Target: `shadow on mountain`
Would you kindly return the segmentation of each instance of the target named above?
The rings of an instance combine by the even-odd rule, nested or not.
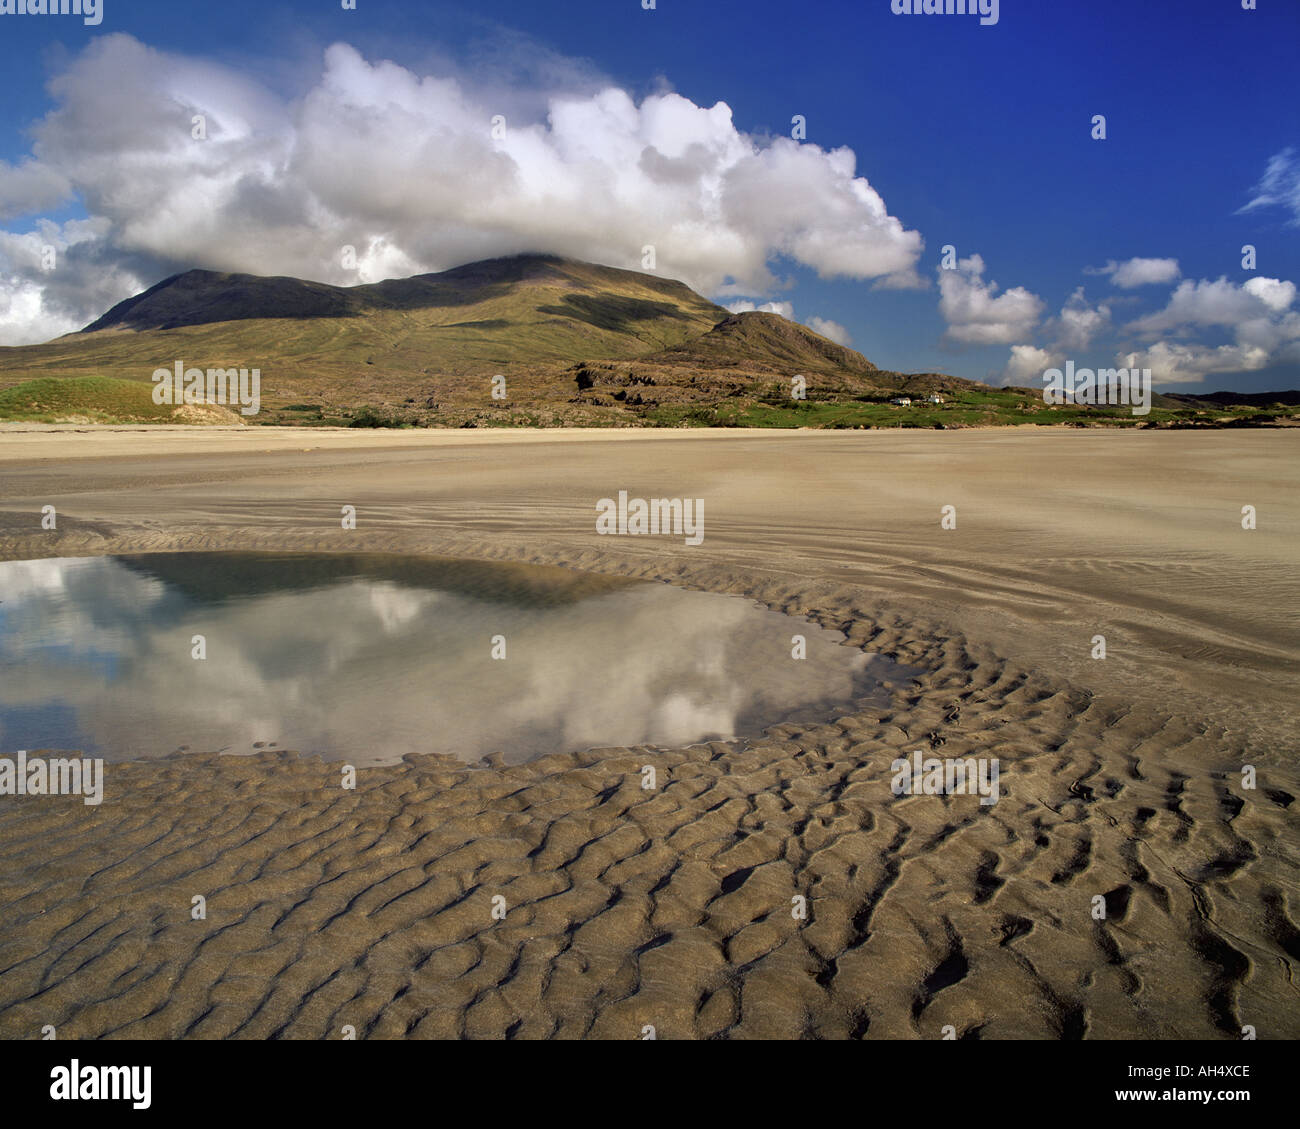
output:
[[[443,327],[436,327],[445,329],[462,328],[485,330],[507,329],[511,327],[512,323],[503,319],[488,319],[482,320],[452,323]]]
[[[625,333],[633,331],[633,324],[663,318],[689,321],[689,316],[677,306],[666,302],[656,302],[619,296],[565,295],[561,304],[535,307],[539,313],[579,320],[601,329]]]
[[[431,275],[346,288],[285,277],[268,278],[203,271],[192,271],[168,279],[138,295],[117,305],[81,332],[89,333],[104,329],[167,330],[188,326],[257,319],[284,319],[301,320],[356,317],[370,311],[395,311],[470,305],[510,294],[515,283],[456,284]]]

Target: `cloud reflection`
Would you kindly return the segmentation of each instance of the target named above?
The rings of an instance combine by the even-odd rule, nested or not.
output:
[[[408,753],[446,753],[470,762],[498,750],[512,763],[553,752],[637,744],[678,745],[757,734],[763,727],[801,715],[823,717],[867,693],[893,665],[840,644],[843,637],[730,596],[687,591],[647,582],[568,599],[506,600],[488,588],[482,597],[467,592],[473,585],[413,586],[409,576],[369,564],[360,574],[305,587],[293,577],[292,559],[281,557],[283,588],[205,600],[193,584],[173,582],[182,556],[70,559],[0,563],[0,749],[78,748],[112,760],[161,755],[175,750],[245,752],[259,741],[357,763],[385,763]],[[791,635],[807,636],[807,660],[791,659]],[[506,636],[507,659],[495,662],[490,651],[494,635]],[[207,660],[191,659],[191,638],[206,637]],[[152,558],[167,561],[161,579],[146,567]]]

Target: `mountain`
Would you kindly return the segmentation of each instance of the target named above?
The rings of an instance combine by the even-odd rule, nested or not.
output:
[[[651,355],[653,359],[662,364],[684,364],[716,369],[743,366],[759,360],[784,372],[810,368],[817,371],[865,374],[878,372],[877,367],[857,352],[829,340],[804,326],[772,313],[752,312],[727,316],[703,335]]]
[[[647,274],[543,255],[522,255],[476,262],[435,274],[347,287],[289,278],[193,270],[173,276],[116,305],[83,330],[39,346],[0,349],[0,389],[44,377],[111,377],[148,382],[154,370],[183,361],[186,367],[259,368],[262,381],[263,422],[312,418],[347,420],[364,407],[432,422],[464,423],[501,416],[502,403],[491,398],[489,380],[499,373],[507,378],[509,408],[538,410],[540,422],[618,423],[632,405],[585,397],[572,366],[644,358],[650,366],[694,377],[719,371],[738,389],[795,371],[851,382],[879,372],[865,357],[769,313],[733,315],[679,282]]]
[[[155,330],[219,322],[271,318],[303,319],[356,316],[366,307],[349,289],[284,277],[266,277],[193,270],[172,276],[111,308],[108,312],[80,332],[89,334],[108,329]]]
[[[153,371],[181,360],[193,367],[258,367],[271,402],[307,399],[340,406],[415,391],[430,395],[445,379],[522,374],[521,370],[593,357],[629,357],[676,345],[707,331],[728,313],[679,282],[640,273],[539,255],[527,255],[469,264],[444,272],[345,288],[295,279],[195,270],[176,275],[117,305],[83,330],[43,345],[0,349],[0,388],[41,376],[108,376],[148,381]]]
[[[1195,407],[1212,408],[1248,407],[1267,408],[1277,405],[1288,406],[1300,406],[1300,390],[1255,393],[1241,393],[1224,391],[1195,395],[1172,393],[1161,398],[1176,404],[1183,404]]]
[[[1149,421],[1106,420],[1104,411],[1082,407],[1048,408],[1034,389],[998,388],[937,373],[907,374],[882,370],[860,354],[774,313],[730,313],[679,282],[644,273],[536,254],[484,260],[433,274],[346,287],[289,278],[192,270],[173,276],[118,304],[85,328],[43,345],[0,349],[0,418],[140,422],[187,420],[196,412],[155,411],[150,376],[157,368],[257,368],[261,375],[261,412],[246,423],[475,426],[633,426],[682,424],[839,427],[958,427],[1004,423],[1128,424],[1210,426],[1295,422],[1293,394],[1252,397],[1158,397]],[[231,413],[204,414],[208,422],[224,422]],[[504,396],[492,395],[498,377],[505,377]]]
[[[903,395],[914,396],[982,389],[992,391],[976,382],[939,374],[903,374],[882,370],[860,354],[774,313],[749,312],[728,316],[704,334],[678,345],[628,360],[580,363],[569,370],[578,385],[582,402],[598,406],[613,402],[643,409],[753,403],[792,406],[792,379],[802,376],[808,401],[880,401]]]
[[[685,338],[712,325],[726,311],[700,297],[683,284],[640,273],[533,254],[478,262],[438,273],[345,288],[287,277],[267,277],[193,270],[172,277],[114,307],[81,332],[85,335],[111,329],[166,330],[217,323],[272,319],[310,322],[322,319],[405,319],[411,329],[468,329],[491,332],[498,340],[523,330],[557,325],[580,333],[585,347],[591,344],[584,326],[638,340],[639,348]]]

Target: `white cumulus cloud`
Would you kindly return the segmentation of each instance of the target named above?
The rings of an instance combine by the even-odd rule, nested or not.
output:
[[[1043,372],[1062,363],[1058,355],[1049,350],[1025,344],[1012,346],[1009,359],[1003,371],[1003,384],[1024,387],[1036,387],[1035,381],[1041,380]]]
[[[923,240],[890,214],[880,195],[857,170],[854,152],[780,138],[762,141],[737,129],[725,102],[703,107],[671,91],[636,99],[613,84],[593,85],[589,71],[575,64],[567,89],[561,64],[547,65],[545,92],[503,92],[459,73],[425,74],[338,43],[326,49],[319,76],[294,98],[272,92],[238,69],[151,48],[126,34],[98,37],[49,84],[55,108],[32,127],[33,157],[0,167],[0,216],[18,216],[76,195],[101,234],[59,269],[82,272],[46,297],[54,283],[0,247],[0,278],[12,309],[11,336],[37,341],[49,331],[51,313],[84,325],[111,304],[173,272],[193,267],[301,277],[345,284],[448,268],[475,259],[533,250],[639,269],[644,246],[654,245],[659,272],[711,295],[760,293],[773,287],[775,261],[799,263],[823,276],[914,286]],[[90,272],[112,282],[111,301],[102,302]],[[356,248],[357,270],[343,268],[342,247]],[[192,137],[196,115],[204,118],[207,139]]]
[[[1288,281],[1255,277],[1240,285],[1221,277],[1216,281],[1202,280],[1198,281],[1186,280],[1177,287],[1164,309],[1133,321],[1130,327],[1141,333],[1157,334],[1182,327],[1201,326],[1218,326],[1237,327],[1259,319],[1267,320],[1287,310],[1295,300],[1296,286]]]
[[[793,304],[787,301],[771,301],[760,304],[756,304],[751,301],[743,299],[727,303],[725,307],[733,313],[760,312],[776,314],[790,321],[796,321]]]
[[[1222,277],[1217,280],[1184,280],[1176,287],[1163,308],[1125,324],[1116,363],[1120,367],[1151,368],[1154,384],[1202,383],[1208,376],[1258,371],[1279,364],[1300,364],[1300,313],[1294,309],[1298,288],[1291,281],[1255,276],[1239,284]],[[1026,376],[1038,376],[1045,367],[1060,367],[1069,356],[1082,364],[1088,360],[1084,354],[1098,338],[1114,329],[1109,304],[1090,305],[1079,287],[1047,327],[1055,330],[1054,341],[1044,349],[1027,343],[1015,346],[1002,376],[1008,383],[1023,383]],[[1208,341],[1212,331],[1229,330],[1231,343]]]
[[[1024,287],[1015,287],[997,295],[998,283],[983,280],[985,265],[981,255],[958,260],[957,269],[939,269],[940,312],[949,326],[945,335],[956,341],[977,344],[1009,344],[1026,338],[1038,323],[1044,308],[1044,301]]]
[[[1164,309],[1133,321],[1128,328],[1151,341],[1146,347],[1126,356],[1136,358],[1143,367],[1150,367],[1156,383],[1200,382],[1209,374],[1255,371],[1277,363],[1300,363],[1300,313],[1292,309],[1298,290],[1293,282],[1256,276],[1239,285],[1223,277],[1216,280],[1185,281],[1178,286]],[[1207,328],[1225,328],[1231,330],[1234,343],[1213,346],[1186,339]]]
[[[1121,263],[1114,260],[1109,261],[1105,267],[1085,270],[1085,273],[1110,276],[1113,284],[1122,289],[1134,289],[1145,285],[1168,284],[1178,279],[1182,273],[1178,260],[1171,258],[1132,258]]]
[[[1057,350],[1078,351],[1088,348],[1096,337],[1111,325],[1111,309],[1105,302],[1095,307],[1090,305],[1085,297],[1083,287],[1078,287],[1062,308],[1057,319],[1058,339],[1055,346]]]
[[[1235,345],[1224,345],[1215,347],[1160,341],[1145,349],[1119,355],[1118,363],[1121,367],[1151,369],[1153,384],[1200,383],[1210,374],[1254,371],[1266,367],[1270,362],[1269,352],[1263,348]]]
[[[842,325],[834,321],[816,316],[812,316],[807,323],[808,327],[824,337],[846,348],[852,346],[852,339],[847,329]]]

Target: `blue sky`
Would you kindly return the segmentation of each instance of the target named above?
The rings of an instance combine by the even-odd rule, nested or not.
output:
[[[1165,390],[1300,388],[1300,86],[1295,65],[1300,3],[1271,0],[1244,11],[1237,0],[1001,1],[995,26],[963,15],[894,15],[890,0],[789,4],[763,0],[662,0],[649,12],[636,0],[411,2],[183,4],[104,0],[102,23],[90,28],[75,16],[0,15],[0,79],[6,106],[0,145],[0,343],[42,339],[101,313],[101,307],[186,266],[311,275],[337,283],[445,267],[477,253],[542,248],[637,268],[642,244],[655,243],[659,272],[682,277],[725,304],[769,304],[840,337],[884,367],[1030,384],[1049,363],[1110,364],[1131,354]],[[651,136],[665,160],[645,184],[625,180],[627,154]],[[184,130],[161,137],[169,112],[187,129],[193,108],[208,109],[212,139],[197,157]],[[341,277],[330,265],[342,240],[369,250],[365,276]],[[515,136],[501,148],[464,133],[498,110]],[[569,207],[537,203],[561,164]],[[488,196],[509,180],[515,187],[473,215],[454,196]],[[880,227],[858,242],[871,207],[854,178],[884,207]],[[43,272],[31,257],[37,244],[59,248],[59,269]],[[574,105],[567,128],[547,124],[555,98]],[[454,93],[411,94],[427,76],[454,83]],[[650,123],[649,105],[671,92],[681,97]],[[790,120],[804,115],[808,132],[794,153]],[[707,149],[727,176],[720,217],[715,173]],[[956,270],[939,271],[944,245],[956,248]],[[1107,139],[1091,138],[1094,114],[1106,115]],[[729,124],[705,115],[719,101],[731,109]],[[1242,245],[1256,247],[1256,270],[1242,269]],[[210,223],[190,211],[205,193]],[[584,183],[592,230],[580,224]],[[783,139],[763,162],[743,160]],[[385,105],[415,99],[381,122]],[[578,152],[587,136],[607,154]],[[599,101],[612,86],[630,102]],[[351,45],[327,66],[327,47]]]

